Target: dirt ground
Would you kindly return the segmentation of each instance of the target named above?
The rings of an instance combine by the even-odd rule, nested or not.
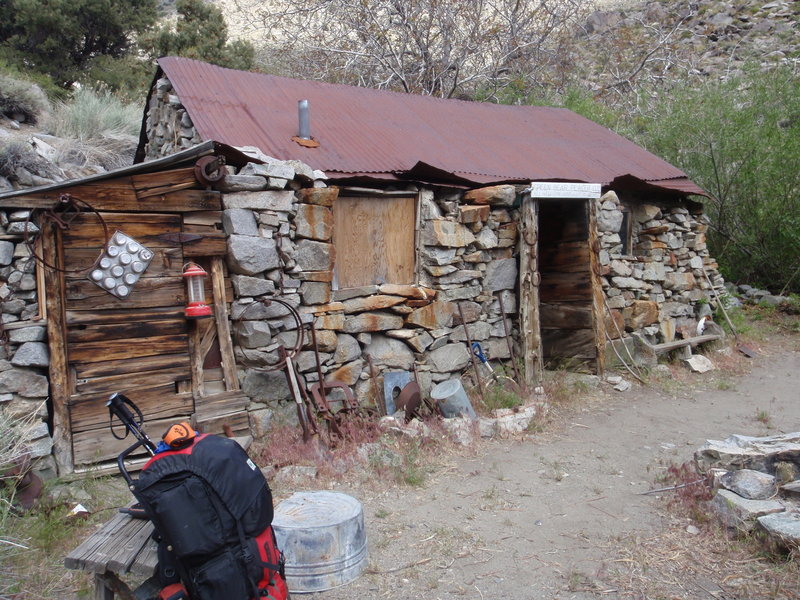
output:
[[[667,465],[690,461],[694,451],[708,439],[723,439],[732,434],[769,435],[800,430],[800,347],[796,344],[772,350],[767,342],[758,357],[749,361],[747,375],[720,374],[690,375],[675,365],[674,376],[653,387],[634,386],[629,392],[614,392],[608,383],[589,393],[589,400],[562,410],[544,433],[521,440],[482,442],[471,456],[455,456],[422,487],[375,490],[367,486],[340,485],[334,489],[353,495],[363,503],[369,547],[369,568],[360,578],[340,588],[302,597],[329,600],[416,598],[434,600],[458,597],[513,600],[613,598],[746,598],[724,594],[713,579],[684,580],[679,594],[647,596],[621,585],[619,573],[626,565],[622,547],[632,539],[658,538],[670,518],[659,495],[641,495],[659,485],[654,482]],[[274,489],[277,499],[295,490]],[[692,537],[683,524],[677,534]],[[718,355],[720,361],[735,360]]]

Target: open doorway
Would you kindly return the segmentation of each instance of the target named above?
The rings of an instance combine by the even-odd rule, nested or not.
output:
[[[591,239],[592,224],[591,201],[580,199],[540,199],[538,231],[540,285],[539,290],[541,339],[544,364],[550,368],[566,368],[570,370],[598,372],[598,332],[595,323],[596,311],[594,297],[596,288],[593,267]]]

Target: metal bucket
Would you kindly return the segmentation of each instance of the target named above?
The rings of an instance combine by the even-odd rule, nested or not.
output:
[[[451,418],[463,415],[467,416],[474,420],[478,418],[466,393],[460,380],[458,379],[451,379],[440,383],[431,389],[430,395],[432,399],[436,400],[441,408],[443,413],[446,418]]]
[[[286,560],[285,571],[287,584],[291,593],[310,593],[322,591],[346,584],[358,577],[366,567],[368,559],[367,544],[362,505],[359,501],[345,494],[327,491],[297,492],[276,507],[272,525],[280,548],[283,552]]]

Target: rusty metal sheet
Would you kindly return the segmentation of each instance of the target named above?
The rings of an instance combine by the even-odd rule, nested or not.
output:
[[[607,184],[624,175],[684,193],[703,193],[682,171],[613,132],[566,109],[534,106],[514,106],[444,99],[232,70],[185,58],[167,57],[159,59],[160,70],[169,78],[202,138],[237,147],[256,146],[268,155],[281,159],[299,159],[337,179],[360,174],[405,179],[419,163],[439,172],[452,174],[457,181],[484,184],[494,182],[527,182],[533,180],[591,182]],[[310,100],[311,135],[320,145],[315,148],[303,147],[292,140],[298,129],[297,102],[302,99]]]

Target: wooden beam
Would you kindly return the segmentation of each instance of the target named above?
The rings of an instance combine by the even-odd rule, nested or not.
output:
[[[543,376],[542,347],[539,308],[539,288],[540,278],[538,270],[538,200],[526,197],[523,201],[521,213],[520,258],[520,273],[519,324],[521,333],[522,351],[524,362],[524,374],[526,386],[530,389],[541,384]]]
[[[602,378],[604,374],[605,364],[606,335],[605,302],[605,293],[602,287],[601,278],[601,265],[599,259],[600,243],[598,237],[596,212],[598,204],[592,199],[586,200],[589,225],[588,247],[589,251],[591,284],[592,290],[592,313],[595,338],[594,342],[596,355],[596,373]]]
[[[223,376],[225,381],[226,390],[239,390],[239,384],[228,316],[226,286],[223,261],[221,257],[213,257],[211,261],[211,277],[214,313],[216,322],[218,341],[222,359]]]
[[[50,396],[52,403],[54,454],[60,474],[71,473],[74,467],[72,448],[72,439],[67,404],[70,393],[66,336],[64,294],[64,284],[62,274],[50,267],[46,267],[46,290],[45,297],[48,319],[47,333],[50,358],[49,368]],[[50,226],[44,228],[41,235],[43,257],[47,263],[59,267],[61,263],[59,231]]]
[[[141,357],[177,353],[187,350],[187,337],[184,333],[174,335],[158,335],[146,338],[126,339],[114,338],[70,344],[69,363],[90,363],[110,360],[135,359]]]
[[[182,368],[188,373],[190,368],[190,363],[188,354],[184,348],[183,352],[172,354],[161,353],[157,355],[138,358],[133,364],[128,360],[104,360],[97,362],[79,364],[75,365],[75,374],[76,380],[117,375],[136,376],[131,371],[132,367],[138,372],[145,372],[150,370]]]
[[[66,291],[67,309],[74,310],[124,309],[183,306],[185,299],[185,285],[179,276],[172,277],[140,278],[133,287],[131,294],[126,298],[120,299],[88,280],[73,280],[68,283]]]

